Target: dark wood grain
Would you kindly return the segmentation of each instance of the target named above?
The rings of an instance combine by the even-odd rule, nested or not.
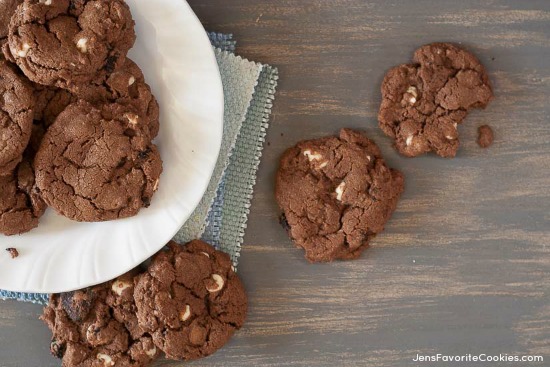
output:
[[[223,350],[205,360],[182,364],[160,360],[157,366],[375,366],[386,367],[417,366],[411,359],[418,353],[540,354],[546,357],[545,363],[520,365],[550,365],[550,2],[545,0],[417,0],[413,1],[317,0],[189,0],[208,30],[234,33],[239,43],[238,53],[246,58],[279,66],[281,78],[239,270],[250,295],[250,314],[247,324]],[[335,133],[341,127],[363,128],[380,145],[390,164],[406,173],[406,192],[393,219],[360,260],[313,266],[306,263],[300,251],[294,248],[277,222],[278,211],[273,196],[273,181],[279,155],[296,141]],[[430,156],[414,159],[400,158],[377,127],[376,115],[380,101],[379,86],[387,68],[408,61],[417,46],[434,41],[460,42],[476,53],[489,70],[497,97],[485,111],[475,111],[461,128],[462,147],[456,160],[446,160]],[[48,353],[48,333],[37,319],[40,307],[9,302],[0,304],[0,366],[58,366]],[[496,132],[496,145],[483,151],[475,143],[477,126],[489,123]]]

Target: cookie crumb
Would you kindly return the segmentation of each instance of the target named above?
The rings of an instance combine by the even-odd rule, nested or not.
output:
[[[6,251],[9,252],[12,258],[13,259],[17,258],[19,255],[19,254],[16,248],[6,248]]]
[[[483,148],[487,148],[491,146],[493,144],[494,140],[494,135],[493,131],[491,127],[487,125],[484,125],[479,127],[478,132],[478,137],[477,142],[479,146]]]

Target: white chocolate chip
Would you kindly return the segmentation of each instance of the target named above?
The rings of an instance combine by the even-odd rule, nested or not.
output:
[[[96,333],[93,331],[96,331],[96,326],[93,324],[92,324],[87,328],[86,333],[86,337],[89,341],[90,340],[94,337],[92,336]]]
[[[215,281],[216,285],[215,287],[208,287],[207,285],[207,290],[211,293],[217,292],[221,290],[224,286],[224,282],[223,278],[219,275],[217,274],[213,274],[211,278]]]
[[[87,53],[88,49],[87,47],[88,39],[86,38],[83,38],[79,39],[76,45],[79,50],[83,53]]]
[[[328,161],[324,161],[319,165],[319,169],[325,168],[328,164]]]
[[[365,157],[367,158],[370,163],[372,161],[372,157],[370,156]]]
[[[412,134],[411,136],[407,137],[406,141],[406,145],[409,146],[412,144],[413,136]]]
[[[112,287],[111,287],[113,292],[120,296],[122,295],[123,291],[131,287],[133,285],[132,284],[128,282],[124,282],[120,280],[117,280],[113,282]]]
[[[407,98],[410,103],[414,105],[417,101],[418,93],[417,88],[413,86],[409,86],[406,92],[407,95],[408,93],[411,97]]]
[[[413,86],[411,86],[407,89],[407,93],[408,93],[414,96],[415,98],[418,97],[417,88]]]
[[[205,252],[201,252],[201,254],[202,254],[208,258],[210,258],[210,255],[209,254]]]
[[[24,43],[19,51],[17,51],[17,56],[20,57],[26,57],[30,49],[30,45],[28,43]]]
[[[158,189],[159,185],[159,180],[158,178],[155,182],[154,187],[153,185],[153,190],[155,193]]]
[[[39,0],[39,3],[43,4],[48,6],[52,4],[52,0]]]
[[[157,352],[157,351],[156,347],[153,347],[153,348],[146,351],[145,350],[146,355],[150,357],[151,358],[155,357],[155,356]]]
[[[231,269],[234,273],[236,271],[235,267],[232,265],[231,264]]]
[[[313,153],[309,150],[305,150],[303,153],[305,157],[306,156],[310,162],[315,160],[317,161],[322,159],[323,158],[322,155],[319,154],[314,152]]]
[[[337,195],[336,199],[339,201],[342,201],[342,198],[344,191],[346,185],[344,181],[343,182],[342,181],[338,187],[337,187],[335,191]]]
[[[186,305],[185,307],[185,311],[181,313],[180,314],[180,319],[181,321],[185,321],[188,320],[191,315],[191,310],[189,305]]]
[[[457,138],[453,136],[448,135],[445,137],[449,140],[454,140]],[[458,125],[456,124],[458,123],[454,123],[453,125],[456,131]]]
[[[130,86],[134,84],[136,80],[134,76],[132,76],[129,78],[128,85],[129,86]]]
[[[128,113],[124,114],[124,116],[129,122],[132,126],[134,126],[138,124],[139,117],[135,114],[131,113]]]
[[[107,367],[114,366],[115,364],[111,357],[105,354],[100,353],[98,354],[97,355],[97,359],[100,360],[103,364],[103,365]]]

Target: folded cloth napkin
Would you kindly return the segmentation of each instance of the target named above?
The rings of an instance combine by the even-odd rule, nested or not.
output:
[[[235,266],[237,265],[243,240],[258,167],[263,148],[278,78],[278,70],[273,67],[252,62],[235,55],[236,43],[231,35],[208,33],[214,48],[220,71],[225,95],[224,130],[220,154],[211,180],[206,193],[190,218],[173,239],[181,244],[194,239],[201,238],[230,255]],[[46,304],[49,294],[9,292],[0,290],[0,299],[15,299],[21,301]]]

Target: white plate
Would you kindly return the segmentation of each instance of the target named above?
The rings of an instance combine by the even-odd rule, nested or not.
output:
[[[161,131],[157,140],[164,163],[164,171],[159,188],[150,207],[141,211],[136,217],[104,223],[80,223],[69,221],[49,209],[37,229],[24,235],[12,237],[0,236],[0,289],[28,292],[59,292],[73,290],[107,281],[131,269],[155,253],[167,243],[190,216],[206,190],[218,157],[223,131],[223,89],[214,53],[204,29],[185,0],[127,0],[136,22],[137,41],[130,55],[141,67],[161,106]],[[15,247],[21,255],[13,260],[3,248]]]

